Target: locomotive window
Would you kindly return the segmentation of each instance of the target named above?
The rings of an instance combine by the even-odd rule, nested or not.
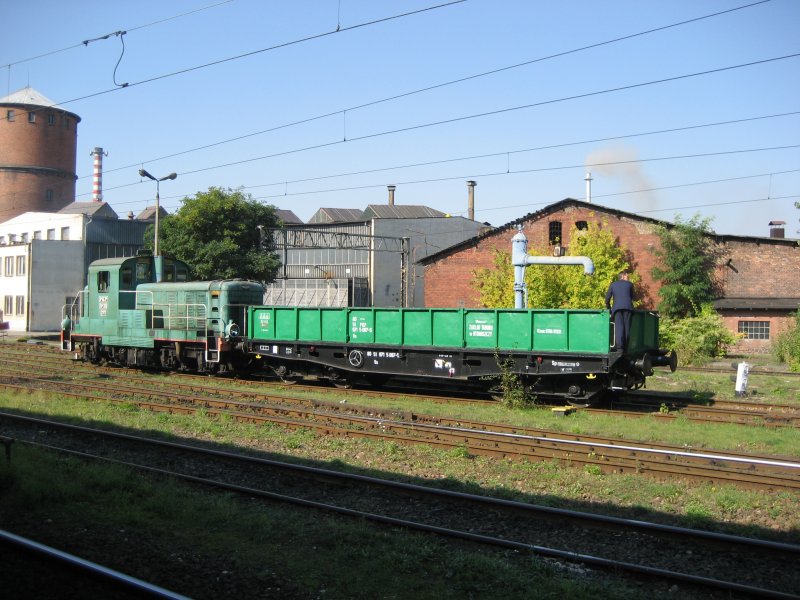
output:
[[[562,223],[558,221],[553,221],[549,223],[549,244],[553,245],[558,244],[562,241]]]
[[[125,286],[131,285],[133,281],[133,270],[129,267],[124,267],[121,271],[121,284]]]
[[[757,339],[766,340],[770,339],[770,321],[738,321],[738,331],[740,334],[744,334],[744,339]]]
[[[104,292],[108,291],[110,280],[110,271],[100,271],[97,275],[97,287],[99,292]]]
[[[151,281],[152,278],[151,273],[151,266],[149,261],[144,261],[136,263],[136,277],[137,281]]]

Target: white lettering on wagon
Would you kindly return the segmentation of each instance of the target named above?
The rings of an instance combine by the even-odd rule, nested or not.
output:
[[[536,333],[539,334],[549,334],[560,335],[564,332],[563,331],[562,329],[554,328],[536,328]]]
[[[580,367],[580,362],[571,362],[559,361],[553,360],[552,362],[551,360],[551,365],[557,367],[569,367],[573,368]]]
[[[476,320],[476,322],[468,323],[467,328],[469,337],[492,337],[494,334],[494,324],[483,320]]]

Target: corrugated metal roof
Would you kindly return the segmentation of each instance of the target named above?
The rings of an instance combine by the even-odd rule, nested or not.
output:
[[[116,212],[110,206],[107,202],[74,202],[56,212],[63,214],[82,214],[107,218],[119,218]]]
[[[714,308],[718,310],[790,310],[792,311],[800,309],[800,298],[724,298],[713,301]]]
[[[136,220],[145,221],[154,220],[156,211],[155,207],[148,207],[142,211],[137,215]],[[159,208],[159,213],[160,219],[168,215],[168,211],[161,206]]]
[[[0,103],[9,104],[20,104],[60,108],[51,100],[33,88],[29,86],[12,93],[0,99]]]
[[[363,219],[379,218],[393,218],[397,219],[418,218],[432,218],[445,217],[446,213],[421,205],[368,205],[362,216]]]
[[[298,217],[290,210],[280,209],[276,209],[275,212],[277,217],[285,224],[303,224],[302,220]]]
[[[363,220],[363,215],[364,211],[357,209],[327,208],[319,208],[317,212],[309,219],[308,223],[336,223],[351,222]]]

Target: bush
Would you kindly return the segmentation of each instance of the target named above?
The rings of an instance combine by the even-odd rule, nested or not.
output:
[[[674,319],[662,316],[660,320],[659,333],[661,347],[675,350],[678,354],[679,362],[682,365],[702,363],[712,358],[725,356],[728,350],[737,340],[737,336],[728,330],[725,326],[722,319],[710,304],[703,304],[697,316],[680,319]]]
[[[778,336],[773,346],[773,351],[777,359],[788,364],[791,371],[800,372],[800,310],[795,315],[795,322],[793,327]]]

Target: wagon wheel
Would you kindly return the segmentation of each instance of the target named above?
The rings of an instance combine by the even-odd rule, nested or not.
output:
[[[298,383],[299,378],[291,373],[289,369],[284,365],[280,365],[272,368],[276,375],[284,384],[291,385]]]
[[[348,389],[352,388],[352,384],[344,373],[338,370],[330,368],[328,372],[329,380],[336,388],[341,389]]]

